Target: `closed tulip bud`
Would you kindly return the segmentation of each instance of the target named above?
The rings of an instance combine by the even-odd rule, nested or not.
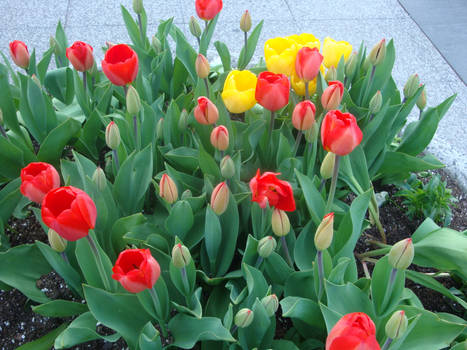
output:
[[[152,46],[156,54],[159,54],[162,50],[162,45],[160,41],[157,36],[153,36],[152,39]]]
[[[198,98],[198,105],[195,107],[194,112],[195,119],[201,124],[207,125],[214,124],[218,121],[219,114],[218,110],[214,103],[213,103],[206,97],[202,96]]]
[[[325,180],[330,179],[332,176],[334,168],[335,160],[335,154],[331,152],[328,152],[323,160],[322,165],[321,163],[320,171],[321,177]]]
[[[164,120],[162,117],[158,122],[156,126],[156,139],[158,140],[163,138],[163,124]]]
[[[333,229],[334,213],[332,212],[326,215],[325,215],[322,221],[318,227],[316,231],[314,239],[315,247],[320,251],[326,250],[331,244],[333,237]]]
[[[371,62],[368,56],[364,59],[362,67],[364,71],[368,71],[369,67],[370,69],[371,63]]]
[[[61,253],[65,251],[67,246],[67,241],[63,238],[55,231],[49,228],[48,233],[48,240],[51,248],[55,251],[59,253]]]
[[[214,148],[218,149],[220,151],[224,151],[228,148],[229,144],[229,135],[228,130],[225,126],[221,125],[216,127],[212,130],[212,132],[210,138],[211,144],[212,144]]]
[[[297,104],[294,109],[292,116],[292,123],[294,127],[298,130],[305,131],[311,128],[315,121],[315,116],[316,108],[314,104],[309,100],[305,100]]]
[[[183,109],[180,115],[178,126],[180,132],[184,132],[186,129],[188,125],[188,118],[189,116],[187,111],[185,110],[187,109]]]
[[[191,261],[191,255],[189,249],[185,246],[179,243],[174,246],[172,250],[172,262],[175,267],[180,269],[188,265]]]
[[[95,183],[99,191],[103,191],[106,188],[107,182],[105,174],[102,168],[101,167],[97,167],[92,177],[93,182]]]
[[[271,317],[275,314],[278,309],[279,305],[279,301],[276,295],[272,294],[261,299],[261,303],[262,303],[269,317]]]
[[[204,55],[200,54],[199,53],[195,62],[195,66],[196,72],[198,76],[200,79],[204,79],[208,77],[210,70],[210,65],[208,61]]]
[[[231,157],[227,155],[221,160],[220,164],[221,174],[225,179],[229,179],[233,177],[235,175],[235,171],[236,171],[234,162],[231,158]]]
[[[300,49],[297,54],[295,62],[295,70],[298,77],[306,81],[311,81],[316,78],[320,70],[321,65],[323,60],[323,57],[319,51],[319,48],[314,47],[314,48],[307,47],[305,46]]]
[[[228,185],[224,182],[220,182],[214,189],[211,196],[211,207],[214,212],[218,215],[222,215],[226,210],[229,203],[229,199],[230,195]]]
[[[28,50],[28,49],[25,43],[21,41],[16,40],[14,41],[9,43],[10,53],[12,59],[17,66],[22,68],[26,68],[29,66],[30,56]]]
[[[268,258],[276,248],[277,244],[276,240],[271,236],[265,236],[267,237],[262,238],[258,243],[257,251],[259,256],[263,258]]]
[[[327,112],[322,122],[321,129],[321,139],[323,147],[326,151],[334,153],[341,156],[344,156],[350,153],[362,142],[363,134],[358,125],[355,117],[349,113],[343,113],[338,110],[332,110]]]
[[[406,83],[403,90],[404,96],[406,99],[410,98],[415,95],[419,87],[420,83],[418,74],[414,74],[409,77],[409,78]]]
[[[201,28],[198,22],[194,16],[191,16],[189,23],[189,29],[192,35],[198,38],[200,37],[202,32],[201,29]]]
[[[160,197],[164,199],[167,203],[171,204],[178,200],[178,190],[176,185],[172,178],[166,174],[163,174],[161,178],[159,186],[160,188],[159,193]]]
[[[244,33],[249,32],[250,28],[251,30],[252,22],[251,17],[249,12],[247,9],[243,14],[240,21],[240,28]]]
[[[356,53],[354,51],[350,56],[345,65],[345,75],[348,76],[353,76],[356,70],[358,62],[358,57]]]
[[[186,190],[182,193],[181,198],[182,200],[193,197],[191,190],[188,189]]]
[[[247,308],[242,308],[244,309],[239,310],[237,314],[235,315],[234,322],[237,327],[241,328],[245,328],[249,326],[252,322],[254,318],[254,314],[253,311]]]
[[[327,70],[327,71],[325,75],[325,80],[329,82],[331,81],[335,81],[337,78],[337,71],[335,67],[333,66]]]
[[[388,260],[392,267],[396,269],[403,270],[407,269],[408,265],[409,267],[412,262],[414,257],[414,248],[413,243],[411,238],[407,238],[394,244],[390,251],[388,255]]]
[[[114,150],[118,148],[121,140],[119,129],[116,123],[112,121],[106,126],[105,138],[107,146],[111,149]]]
[[[425,89],[423,86],[423,89],[416,103],[418,108],[421,110],[423,110],[426,106],[427,102]],[[422,86],[422,84],[419,85]]]
[[[382,95],[380,91],[378,90],[372,98],[369,103],[369,109],[371,114],[374,114],[378,113],[381,109],[383,100],[382,99]]]
[[[274,234],[280,237],[285,236],[289,233],[290,229],[290,222],[288,217],[285,211],[276,208],[273,212],[271,219],[272,231],[273,229]]]
[[[386,324],[385,330],[387,337],[394,340],[400,338],[406,331],[408,324],[408,320],[403,310],[399,310],[394,313],[390,318]]]
[[[133,116],[138,114],[141,108],[141,102],[140,97],[136,89],[131,85],[130,85],[127,92],[126,99],[126,104],[128,113]]]
[[[72,46],[71,46],[66,49],[66,56],[75,69],[80,72],[84,72],[90,70],[94,64],[93,49],[90,45],[84,42],[80,41],[75,41]]]
[[[144,8],[143,5],[143,1],[141,0],[133,0],[133,9],[136,14],[140,14],[142,13]]]
[[[386,48],[385,39],[382,39],[380,42],[373,47],[369,55],[369,59],[372,65],[376,66],[380,64],[384,61],[386,54]]]
[[[321,97],[321,101],[322,105],[325,110],[333,110],[338,108],[341,103],[343,97],[344,87],[341,81],[329,81],[328,86],[324,91]]]

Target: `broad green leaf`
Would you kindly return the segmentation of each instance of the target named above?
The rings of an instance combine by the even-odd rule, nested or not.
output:
[[[317,252],[314,243],[314,238],[317,225],[311,220],[302,230],[298,236],[294,249],[294,259],[296,264],[301,271],[308,270],[313,267],[314,259]]]
[[[221,59],[224,71],[225,72],[229,72],[231,69],[231,56],[228,48],[223,42],[217,41],[214,44],[214,45]]]
[[[243,47],[240,54],[238,62],[238,68],[241,70],[245,69],[250,62],[253,56],[257,46],[258,41],[260,36],[264,21],[262,19],[251,33],[247,41],[247,48]]]
[[[298,170],[294,170],[303,193],[310,215],[315,225],[319,225],[321,222],[324,215],[325,207],[325,203],[323,199],[310,178],[301,173]]]
[[[222,229],[219,218],[213,211],[209,205],[206,210],[205,227],[204,244],[206,248],[206,252],[208,256],[211,268],[211,270],[214,270],[216,263],[217,257],[219,254],[219,249],[221,245],[222,241]]]
[[[16,350],[49,350],[53,347],[56,337],[67,327],[68,323],[64,323],[40,338],[36,340],[27,343],[17,348]]]
[[[20,191],[21,180],[19,177],[12,181],[11,181],[4,187],[0,191],[0,217],[1,221],[6,223],[9,219],[14,211],[17,205],[23,197]]]
[[[180,200],[175,203],[171,209],[170,213],[167,219],[166,224],[168,231],[171,235],[180,237],[183,240],[188,231],[192,228],[194,222],[194,218],[193,214],[192,209],[188,202],[184,200]]]
[[[298,319],[304,322],[309,325],[320,329],[324,332],[325,323],[319,306],[314,300],[300,297],[289,296],[281,300],[280,302],[282,309],[282,313],[284,317],[288,317]]]
[[[267,335],[269,328],[275,328],[275,324],[271,324],[271,320],[266,311],[263,305],[257,298],[251,308],[253,312],[254,317],[252,322],[247,328],[238,328],[238,337],[240,343],[244,349],[263,348],[261,345],[267,339],[264,339]]]
[[[21,136],[20,128],[16,113],[16,109],[12,95],[10,89],[9,82],[8,71],[4,65],[0,64],[0,91],[3,91],[0,95],[0,108],[2,111],[4,120],[6,127]]]
[[[65,300],[54,300],[49,302],[32,307],[33,311],[43,316],[52,317],[69,317],[81,314],[88,311],[88,308],[86,304]]]
[[[70,118],[60,124],[49,133],[42,143],[38,153],[38,159],[45,162],[56,163],[62,155],[63,150],[68,143],[75,135],[81,128],[81,124],[77,121]]]
[[[326,280],[326,292],[328,300],[328,308],[338,313],[343,315],[354,312],[364,312],[373,319],[376,317],[373,309],[373,306],[366,293],[361,290],[361,289],[350,283],[343,285],[336,285]]]

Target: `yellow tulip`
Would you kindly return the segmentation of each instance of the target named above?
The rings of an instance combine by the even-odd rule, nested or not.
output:
[[[320,40],[317,38],[312,34],[307,33],[303,33],[299,35],[292,35],[285,38],[287,38],[292,40],[295,41],[299,49],[303,47],[316,48],[319,50],[321,45]]]
[[[293,40],[287,38],[281,37],[266,40],[264,47],[264,53],[267,67],[268,71],[272,72],[276,74],[284,74],[287,76],[291,76],[295,66],[295,61],[298,48],[297,43]]]
[[[291,83],[292,87],[297,95],[301,96],[305,96],[305,81],[300,79],[294,70],[291,77]],[[317,80],[317,76],[316,78],[309,82],[309,92],[310,96],[312,95],[316,92]],[[324,74],[324,67],[325,66],[321,65],[320,70],[322,74],[323,76]]]
[[[257,79],[256,75],[247,70],[238,71],[237,69],[229,73],[225,81],[222,94],[222,98],[227,109],[232,113],[242,113],[252,108],[256,103],[255,94]]]
[[[339,61],[343,55],[345,60],[349,57],[352,52],[352,45],[345,41],[338,41],[338,42],[327,36],[324,40],[323,47],[324,65],[329,68],[333,66],[337,68]]]

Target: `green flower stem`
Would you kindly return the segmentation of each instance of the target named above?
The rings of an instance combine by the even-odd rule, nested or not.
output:
[[[119,167],[119,161],[118,154],[116,149],[114,149],[113,151],[112,149],[113,157],[115,162],[116,170],[118,173]]]
[[[385,342],[382,348],[382,350],[387,350],[391,344],[393,340],[394,339],[392,339],[388,337]]]
[[[259,269],[259,268],[262,263],[264,259],[260,256],[259,255],[257,259],[254,267],[257,269]]]
[[[268,134],[267,144],[267,148],[265,149],[269,150],[271,147],[272,134],[274,126],[275,116],[275,112],[273,111],[271,111],[270,122]],[[269,154],[268,159],[269,157],[272,154]],[[274,154],[274,152],[270,152],[273,154]]]
[[[158,313],[158,309],[159,311],[161,308],[161,306],[159,298],[156,291],[153,286],[153,288],[148,289],[154,304],[156,316]],[[157,316],[156,317],[156,318],[159,323],[163,337],[167,337],[167,332],[164,321],[157,318]]]
[[[288,247],[285,237],[286,236],[281,236],[281,239],[282,247],[286,256],[287,261],[291,268],[294,269],[294,265],[291,258]]]
[[[318,298],[318,302],[321,301],[322,296],[324,289],[324,273],[323,260],[323,256],[322,251],[318,251],[317,254],[318,271],[319,277],[319,287]]]
[[[183,267],[179,270],[181,271],[182,281],[187,295],[188,295],[190,291],[189,282],[187,276],[186,268],[184,267]],[[189,306],[188,304],[186,305]],[[188,302],[188,300],[186,301]]]
[[[92,237],[88,234],[86,237],[88,241],[94,256],[99,273],[102,281],[106,290],[110,291],[110,285],[107,274],[106,274],[102,259],[102,258],[94,241]]]
[[[200,53],[201,45],[200,36],[199,38],[198,36],[196,37],[198,44],[199,50],[198,50]]]
[[[310,99],[309,88],[309,81],[305,81],[305,99],[308,100]]]
[[[138,12],[137,16],[138,22],[142,44],[144,47],[145,43],[143,31],[143,28],[142,23],[141,16]]]
[[[329,213],[331,210],[335,194],[338,176],[340,159],[340,156],[336,154],[332,178],[331,182],[330,191],[328,197],[327,206],[326,204],[325,214]]]
[[[83,87],[85,99],[87,98],[87,73],[85,70],[83,73],[82,71],[83,83]]]
[[[3,126],[1,124],[0,127],[0,132],[7,140],[8,138],[8,136]]]
[[[234,325],[231,330],[230,333],[233,334],[237,331],[238,327],[239,326]]]
[[[64,261],[68,264],[70,264],[69,261],[69,260],[65,251],[61,252],[60,254]]]
[[[134,138],[135,136],[135,147],[138,151],[140,148],[140,144],[138,136],[138,124],[137,115],[134,115],[133,118]]]
[[[204,80],[206,91],[206,95],[209,99],[210,95],[209,86],[208,78],[204,78],[203,80]]]
[[[299,132],[298,132],[294,148],[292,154],[292,155],[294,158],[298,150],[303,133],[300,129]]]

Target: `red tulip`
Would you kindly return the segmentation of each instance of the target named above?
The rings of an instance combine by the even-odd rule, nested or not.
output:
[[[316,78],[319,72],[323,59],[323,57],[317,48],[302,47],[298,52],[295,63],[296,72],[299,78],[307,81],[311,81]]]
[[[88,235],[90,229],[94,229],[97,215],[96,207],[92,199],[83,191],[77,188],[70,186],[65,187],[60,187],[47,193],[42,202],[42,220],[47,226],[57,232],[62,237],[68,241],[75,241]]]
[[[302,130],[302,131],[310,129],[315,121],[315,116],[316,108],[314,104],[309,100],[305,100],[297,104],[294,109],[292,116],[292,123],[297,130]]]
[[[326,350],[380,350],[380,347],[376,339],[376,330],[373,322],[365,313],[355,312],[344,316],[338,321],[329,334],[326,343]]]
[[[27,68],[29,65],[30,56],[28,50],[28,49],[25,43],[21,41],[16,40],[14,41],[9,43],[10,53],[12,59],[16,65],[22,68]]]
[[[321,102],[324,109],[329,110],[337,109],[341,102],[343,97],[344,87],[341,81],[330,81],[327,88],[324,91],[321,97]]]
[[[252,195],[252,201],[258,203],[261,208],[265,208],[268,203],[272,207],[286,211],[294,211],[296,207],[291,185],[286,181],[280,180],[275,176],[281,173],[264,172],[261,176],[259,168],[255,177],[251,179],[249,184]]]
[[[152,288],[160,276],[160,267],[158,263],[151,254],[150,249],[128,249],[121,252],[112,270],[113,272],[112,278],[120,282],[123,287],[128,291],[132,293],[138,293],[146,289]]]
[[[213,129],[212,134],[211,132],[210,140],[213,147],[221,151],[225,151],[228,148],[229,144],[229,135],[228,130],[225,126],[221,125]]]
[[[195,119],[201,124],[208,125],[215,124],[218,119],[219,115],[217,107],[206,97],[202,96],[198,98],[198,105],[195,107],[194,112]]]
[[[255,97],[259,104],[271,111],[276,111],[287,105],[289,100],[290,86],[289,79],[283,74],[275,74],[271,72],[261,72],[258,77],[255,94]]]
[[[56,169],[50,164],[42,162],[34,162],[31,163],[21,170],[21,183],[20,190],[23,195],[32,201],[41,204],[44,197],[49,191],[59,187],[60,185],[60,178]]]
[[[198,17],[204,20],[210,20],[212,19],[222,10],[223,4],[222,0],[196,0],[195,3],[196,10]]]
[[[323,147],[326,151],[334,153],[341,156],[344,156],[352,152],[354,148],[358,146],[362,139],[363,135],[354,116],[349,113],[343,113],[338,110],[332,110],[327,113],[322,123],[321,130],[321,138]]]
[[[93,48],[88,44],[81,41],[75,41],[72,46],[66,49],[66,56],[77,71],[83,72],[88,70],[92,68],[94,61],[93,52]]]
[[[107,50],[103,61],[102,62],[102,70],[110,81],[117,86],[123,86],[134,81],[138,72],[138,57],[135,51],[125,44],[119,44],[111,47]]]

